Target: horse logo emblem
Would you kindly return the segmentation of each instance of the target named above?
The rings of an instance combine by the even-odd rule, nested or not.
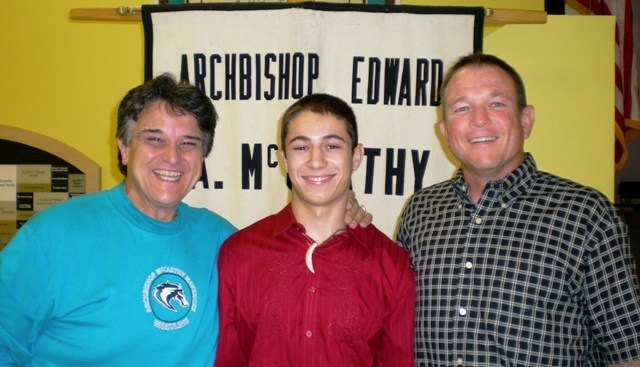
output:
[[[156,269],[149,274],[146,279],[142,288],[142,299],[145,311],[153,316],[153,325],[159,329],[167,331],[180,329],[189,325],[190,321],[189,316],[196,312],[198,304],[198,293],[192,278],[180,269],[174,267],[164,266]]]
[[[173,312],[178,312],[176,308],[172,305],[175,303],[180,307],[185,308],[189,307],[189,303],[187,300],[181,283],[176,284],[172,284],[168,280],[156,286],[153,292],[153,298],[164,308]]]

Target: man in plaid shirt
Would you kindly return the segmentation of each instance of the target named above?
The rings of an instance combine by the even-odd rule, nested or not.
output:
[[[461,58],[452,68],[443,81],[443,118],[438,127],[452,152],[461,163],[457,177],[417,192],[410,200],[402,216],[397,241],[409,251],[416,276],[417,298],[415,333],[416,366],[640,366],[640,297],[633,258],[630,252],[627,228],[613,205],[598,191],[536,169],[534,158],[524,151],[524,140],[529,137],[534,123],[534,108],[527,105],[523,83],[517,72],[502,60],[490,55],[474,54]]]

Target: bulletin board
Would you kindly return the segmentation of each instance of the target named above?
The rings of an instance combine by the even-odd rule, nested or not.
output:
[[[100,167],[94,162],[81,153],[65,144],[40,134],[14,127],[0,125],[0,186],[0,250],[4,247],[23,224],[36,213],[52,205],[86,193],[94,192],[100,190]]]

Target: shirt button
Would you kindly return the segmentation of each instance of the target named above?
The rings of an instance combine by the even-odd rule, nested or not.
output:
[[[458,204],[457,210],[458,209],[462,209],[463,205],[462,207],[462,204]]]
[[[475,221],[476,224],[481,224],[483,222],[482,218],[476,218]]]
[[[309,290],[310,293],[315,294],[316,290],[317,289],[313,286],[311,286]]]
[[[309,329],[305,334],[305,335],[307,338],[311,338],[313,334],[312,333]]]
[[[463,365],[464,361],[462,358],[457,358],[456,361],[456,365],[461,366]]]
[[[473,266],[473,264],[469,261],[468,260],[465,264],[465,266],[467,269],[471,269]]]
[[[467,310],[465,308],[461,307],[459,309],[459,313],[461,316],[465,316],[467,314]]]
[[[505,203],[502,203],[501,205],[501,209],[502,207],[503,209],[508,207],[509,206]]]

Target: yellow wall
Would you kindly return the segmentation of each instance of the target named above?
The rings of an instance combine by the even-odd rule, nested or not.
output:
[[[123,5],[122,1],[71,0],[67,1],[4,1],[0,15],[0,42],[2,53],[0,60],[0,124],[14,126],[44,134],[71,146],[88,156],[102,167],[102,188],[111,187],[121,179],[116,164],[115,135],[115,116],[117,104],[127,90],[143,81],[143,32],[141,23],[70,21],[68,13],[71,8],[100,7],[115,7]],[[125,5],[139,5],[146,2],[128,0]]]
[[[550,16],[546,25],[511,25],[500,28],[485,38],[485,52],[502,56],[520,72],[527,88],[528,102],[536,107],[536,121],[531,138],[526,142],[525,149],[533,153],[540,169],[551,172],[599,189],[613,201],[614,195],[614,42],[615,17],[574,16]]]
[[[103,188],[111,187],[122,179],[116,168],[115,129],[115,115],[117,104],[127,90],[143,81],[143,35],[141,23],[70,21],[67,13],[73,8],[132,6],[152,2],[136,1],[70,0],[43,2],[17,1],[5,2],[0,13],[0,38],[2,50],[0,69],[2,84],[0,91],[0,123],[35,131],[66,143],[88,156],[101,166]],[[546,25],[512,25],[485,27],[485,52],[496,54],[511,63],[520,71],[527,86],[529,102],[537,108],[537,120],[532,137],[525,147],[534,154],[540,168],[578,181],[597,188],[613,199],[613,43],[614,17],[550,16]],[[497,0],[480,2],[467,0],[465,5],[483,5],[495,7],[543,10],[543,1]],[[434,5],[460,5],[461,1],[432,0],[427,3]]]
[[[610,16],[549,16],[546,24],[514,24],[498,26],[484,26],[484,52],[494,54],[506,60],[520,72],[527,90],[528,103],[536,107],[536,123],[531,137],[524,148],[533,154],[540,169],[574,180],[597,189],[613,200],[614,196],[614,42],[615,18]],[[474,6],[527,10],[544,10],[544,0],[401,0],[403,4]]]

